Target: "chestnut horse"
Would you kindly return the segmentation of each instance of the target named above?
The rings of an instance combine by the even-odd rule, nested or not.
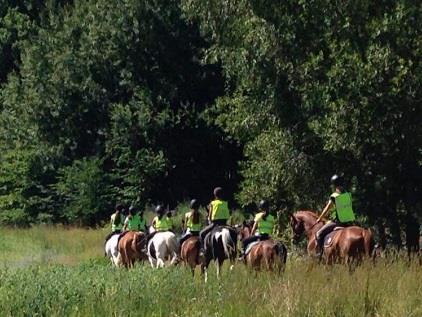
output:
[[[185,240],[182,245],[180,255],[181,259],[185,264],[191,268],[192,275],[194,276],[195,269],[197,265],[201,265],[201,269],[202,273],[203,271],[202,261],[200,260],[199,253],[200,245],[199,236],[192,236]]]
[[[257,271],[260,271],[262,266],[265,266],[269,271],[273,271],[274,268],[277,268],[279,273],[284,270],[287,258],[287,248],[281,242],[277,242],[271,239],[267,239],[269,240],[260,241],[253,245],[248,253],[244,259],[245,264],[253,268]],[[242,241],[251,236],[251,224],[244,222],[241,226],[239,232],[239,237]]]
[[[351,265],[353,262],[360,263],[364,254],[368,257],[370,257],[372,253],[374,245],[373,235],[371,231],[357,226],[350,226],[333,232],[330,245],[323,247],[323,256],[325,263],[330,264],[336,262],[344,262]],[[292,215],[291,214],[290,224],[293,231],[295,240],[299,239],[303,232],[307,237],[308,242],[307,249],[308,255],[315,256],[316,252],[316,232],[324,225],[324,221],[317,222],[318,216],[315,212],[309,211],[299,211]]]
[[[118,242],[118,247],[120,255],[121,260],[121,264],[127,268],[133,267],[136,260],[147,260],[147,255],[142,251],[146,245],[146,234],[142,232],[128,231],[123,233],[122,233],[120,238]]]

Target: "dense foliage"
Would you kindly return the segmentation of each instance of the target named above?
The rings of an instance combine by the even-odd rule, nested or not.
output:
[[[400,245],[400,226],[421,217],[422,177],[421,89],[422,9],[415,1],[350,1],[340,4],[330,1],[256,1],[252,0],[206,1],[193,0],[141,2],[133,0],[117,1],[8,1],[0,4],[0,221],[5,224],[24,224],[49,216],[55,221],[92,225],[107,217],[115,200],[174,204],[195,195],[206,202],[214,185],[222,184],[240,206],[250,206],[260,198],[270,199],[275,207],[320,209],[327,198],[329,177],[336,172],[344,174],[356,199],[355,206],[362,220],[381,228],[390,227],[396,242]]]

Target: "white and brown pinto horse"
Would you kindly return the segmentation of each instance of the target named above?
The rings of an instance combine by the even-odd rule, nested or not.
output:
[[[146,242],[146,237],[145,233],[141,232],[131,231],[125,231],[127,232],[114,234],[105,242],[105,255],[109,257],[111,261],[114,266],[119,267],[123,266],[127,268],[130,268],[134,266],[135,261],[140,260],[147,260],[147,255],[143,252]]]
[[[170,231],[156,232],[153,237],[148,241],[147,250],[148,257],[151,265],[154,268],[164,267],[166,260],[170,260],[170,265],[177,264],[178,257],[177,254],[178,248],[178,244],[176,236],[173,232]],[[154,229],[150,226],[151,234]]]

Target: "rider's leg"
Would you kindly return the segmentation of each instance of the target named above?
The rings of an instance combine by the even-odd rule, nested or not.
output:
[[[261,238],[260,237],[259,235],[254,235],[247,238],[242,241],[243,246],[243,250],[241,252],[240,256],[240,260],[243,260],[245,256],[246,250],[249,244],[253,242],[257,241]]]
[[[215,226],[215,224],[213,223],[211,223],[202,230],[200,231],[199,235],[200,245],[200,249],[202,253],[204,250],[204,240],[206,236]]]
[[[326,223],[322,228],[317,231],[316,235],[317,255],[322,255],[323,251],[324,237],[334,229],[337,225],[335,222],[328,222],[330,223]]]
[[[180,253],[182,244],[189,238],[192,236],[190,232],[186,232],[179,240],[178,249],[178,253]]]

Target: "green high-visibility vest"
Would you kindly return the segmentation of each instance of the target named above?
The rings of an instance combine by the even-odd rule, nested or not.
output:
[[[219,200],[215,200],[211,202],[211,221],[216,220],[227,220],[230,216],[228,205],[229,204],[225,201]]]
[[[172,227],[172,223],[171,219],[167,216],[166,215],[161,218],[160,220],[158,216],[157,215],[154,219],[155,225],[155,230],[159,232],[166,231],[170,230]]]
[[[139,214],[135,214],[137,215],[134,215],[130,218],[128,218],[128,227],[127,225],[128,230],[139,231],[145,231],[146,229],[146,223],[145,219],[141,218]]]
[[[273,231],[275,220],[274,216],[270,215],[272,214],[267,215],[266,219],[264,220],[263,218],[264,212],[260,212],[262,213],[257,214],[255,218],[257,223],[258,231],[259,234],[266,234],[271,235]]]
[[[345,223],[354,221],[355,217],[352,206],[352,198],[350,193],[346,192],[341,194],[336,192],[331,195],[331,198],[334,198],[335,207],[331,215],[331,219],[333,220],[337,220],[341,223]]]
[[[116,213],[115,213],[111,215],[111,226],[112,232],[119,230],[121,230],[123,226],[122,217],[119,213],[119,219],[116,219]]]
[[[188,229],[192,232],[199,232],[202,228],[202,226],[200,222],[199,222],[195,224],[193,222],[193,212],[189,212],[185,214],[186,224],[187,229]]]

